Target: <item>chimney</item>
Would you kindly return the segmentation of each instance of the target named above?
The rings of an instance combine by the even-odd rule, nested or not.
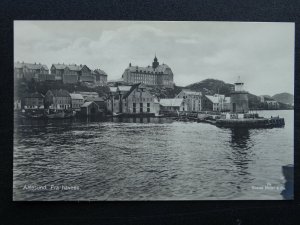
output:
[[[131,63],[129,63],[129,67],[131,67]]]

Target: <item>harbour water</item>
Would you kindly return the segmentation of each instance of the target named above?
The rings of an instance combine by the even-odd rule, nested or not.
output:
[[[285,127],[268,129],[235,129],[219,128],[213,125],[193,122],[181,122],[161,118],[127,119],[119,120],[115,118],[109,121],[75,120],[45,121],[21,119],[15,126],[14,149],[14,172],[13,195],[14,200],[163,200],[191,200],[282,199],[281,192],[285,182],[281,170],[282,165],[293,164],[293,125],[294,111],[288,111],[260,111],[259,115],[269,117],[278,115],[285,118]]]

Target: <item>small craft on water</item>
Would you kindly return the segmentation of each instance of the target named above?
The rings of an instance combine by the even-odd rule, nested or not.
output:
[[[56,110],[58,111],[49,111],[46,113],[46,117],[49,119],[59,119],[72,118],[76,115],[75,114],[74,112],[67,111],[63,111],[65,110],[60,111]]]

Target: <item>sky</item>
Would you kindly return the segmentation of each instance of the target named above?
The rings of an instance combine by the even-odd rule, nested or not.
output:
[[[174,22],[150,21],[14,21],[14,61],[33,63],[35,62],[45,64],[50,68],[53,63],[78,64],[85,64],[91,69],[100,68],[108,74],[108,80],[120,79],[124,71],[130,63],[135,66],[150,66],[156,53],[159,62],[167,64],[173,71],[175,85],[184,86],[210,78],[222,80],[227,83],[234,83],[238,77],[245,83],[246,90],[257,95],[272,95],[283,92],[294,94],[294,46],[295,38],[294,23],[222,22],[178,21]]]

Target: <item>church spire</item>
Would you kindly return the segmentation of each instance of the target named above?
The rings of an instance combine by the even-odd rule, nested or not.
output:
[[[152,65],[152,66],[154,69],[158,67],[159,63],[157,57],[156,58],[156,54],[155,52],[155,57],[153,62]]]

